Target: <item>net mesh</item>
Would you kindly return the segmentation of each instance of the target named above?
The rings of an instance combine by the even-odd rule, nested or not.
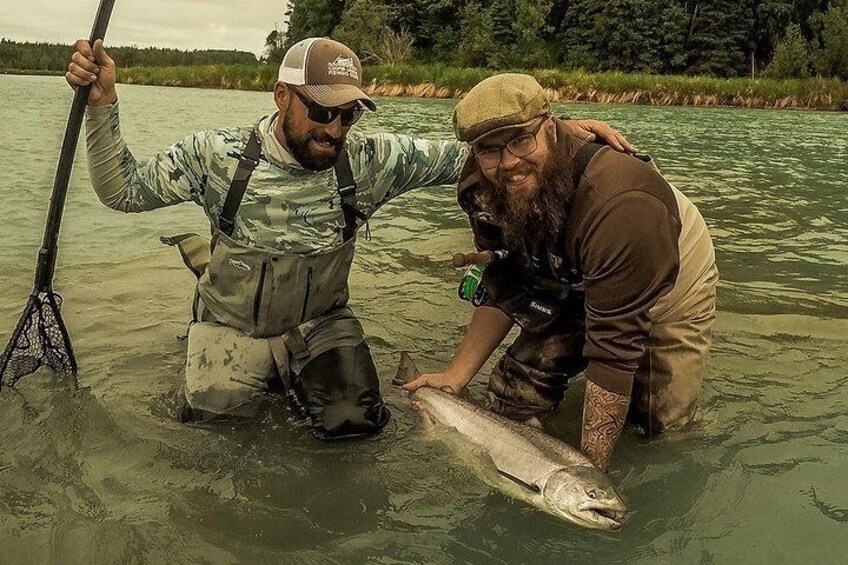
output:
[[[58,373],[76,373],[77,366],[68,334],[60,312],[62,297],[55,293],[48,292],[31,295],[20,320],[0,360],[0,387],[14,385],[19,379],[32,373],[42,367],[47,367]]]

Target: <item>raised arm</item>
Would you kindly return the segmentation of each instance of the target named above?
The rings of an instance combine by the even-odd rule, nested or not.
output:
[[[369,183],[377,208],[389,200],[418,187],[445,185],[455,185],[462,167],[469,154],[468,145],[452,140],[431,140],[395,134],[381,133],[357,140],[358,151],[354,170],[358,167],[362,177]]]
[[[125,212],[139,212],[192,200],[199,203],[205,186],[206,172],[205,167],[206,133],[190,136],[154,157],[143,166],[138,163],[121,136],[117,95],[115,88],[116,65],[103,47],[102,41],[98,40],[92,48],[86,40],[78,40],[65,79],[74,87],[92,85],[86,113],[87,147],[90,174],[93,186],[102,203],[114,209]]]
[[[362,138],[359,142],[358,160],[356,166],[363,176],[369,180],[377,208],[389,200],[418,187],[445,185],[454,185],[458,182],[460,173],[471,151],[467,144],[452,140],[430,140],[402,135],[382,133]],[[593,141],[597,138],[604,140],[614,149],[621,152],[635,152],[635,148],[616,130],[604,122],[596,120],[567,120],[562,122],[574,136],[587,141]]]

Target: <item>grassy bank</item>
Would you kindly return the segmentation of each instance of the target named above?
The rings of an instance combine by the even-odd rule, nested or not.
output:
[[[547,90],[550,100],[568,102],[593,102],[656,105],[705,106],[732,106],[754,108],[797,108],[831,110],[848,110],[848,83],[833,79],[778,80],[772,79],[720,79],[709,77],[669,76],[616,73],[591,73],[550,69],[529,70]],[[497,72],[485,69],[447,67],[442,65],[372,66],[364,68],[366,90],[372,95],[441,98],[460,98],[479,81]],[[134,84],[253,90],[271,90],[276,79],[277,68],[269,65],[211,65],[184,67],[134,67],[119,70],[119,81]]]
[[[38,69],[33,70],[23,69],[12,69],[0,68],[0,74],[18,75],[41,76],[59,76],[65,74],[61,71],[57,71]]]

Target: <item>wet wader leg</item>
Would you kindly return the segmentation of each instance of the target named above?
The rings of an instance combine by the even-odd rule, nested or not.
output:
[[[353,347],[347,346],[331,349],[311,359],[293,381],[293,385],[305,402],[308,414],[311,420],[315,436],[323,440],[343,439],[368,436],[380,432],[389,421],[390,414],[381,397],[378,376],[368,345],[363,342]]]
[[[391,418],[380,394],[380,384],[370,350],[364,339],[362,327],[349,308],[342,308],[287,334],[285,339],[287,348],[291,354],[291,377],[286,384],[295,392],[296,403],[311,420],[314,435],[323,440],[330,440],[363,437],[379,433]]]
[[[251,338],[230,327],[208,322],[196,322],[189,328],[185,383],[185,396],[191,410],[190,419],[205,419],[217,415],[224,416],[253,417],[259,412],[270,382],[277,374],[272,355],[266,340]]]
[[[711,330],[715,317],[715,285],[704,288],[703,296],[683,321],[655,323],[646,344],[646,353],[635,377],[630,418],[650,436],[680,429],[691,423],[698,395],[702,387],[705,376],[711,339]]]
[[[512,419],[523,421],[550,413],[556,410],[562,400],[569,379],[585,369],[587,363],[582,356],[582,350],[585,339],[585,332],[582,319],[562,323],[552,332],[534,333],[523,330],[501,360],[489,380],[490,409]]]

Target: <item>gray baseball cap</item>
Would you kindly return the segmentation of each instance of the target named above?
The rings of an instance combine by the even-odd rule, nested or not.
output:
[[[361,90],[362,80],[362,66],[355,53],[343,44],[328,38],[307,38],[293,45],[286,53],[279,69],[278,80],[293,87],[322,106],[331,107],[341,106],[357,100],[370,110],[376,110],[376,104]]]

